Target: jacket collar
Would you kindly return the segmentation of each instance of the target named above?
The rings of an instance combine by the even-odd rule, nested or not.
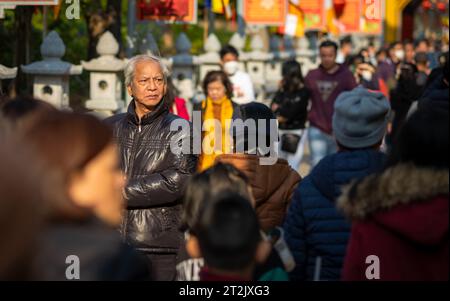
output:
[[[155,110],[143,116],[140,123],[139,124],[139,119],[136,113],[135,101],[134,98],[133,98],[128,107],[127,113],[127,117],[128,121],[136,125],[146,125],[151,123],[160,116],[164,114],[167,114],[168,112],[169,111],[165,102],[165,98],[164,97],[156,107]]]
[[[388,210],[394,206],[410,204],[414,202],[426,201],[437,196],[449,194],[449,169],[439,170],[428,168],[421,168],[417,167],[412,164],[401,164],[385,170],[382,174],[374,174],[358,182],[355,181],[345,187],[341,196],[338,200],[338,206],[350,219],[364,219],[370,215],[384,210]]]

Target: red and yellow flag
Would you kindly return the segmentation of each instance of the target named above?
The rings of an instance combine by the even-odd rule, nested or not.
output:
[[[232,17],[232,12],[230,4],[230,0],[212,0],[211,2],[211,6],[212,12],[219,14],[225,14],[225,16],[228,20],[229,19]]]

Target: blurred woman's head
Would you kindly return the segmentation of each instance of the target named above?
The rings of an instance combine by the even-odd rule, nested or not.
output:
[[[438,106],[436,102],[425,100],[420,103],[418,110],[408,118],[401,128],[389,158],[388,162],[388,166],[395,165],[401,163],[411,163],[419,167],[424,167],[441,169],[442,168],[448,169],[449,133],[449,114],[448,107],[444,107]]]
[[[290,92],[297,90],[301,88],[304,82],[303,75],[302,76],[301,66],[298,62],[294,60],[290,60],[283,63],[282,67],[282,71],[283,83],[282,81],[283,90]]]
[[[50,104],[41,100],[21,96],[10,100],[6,100],[0,107],[0,119],[3,119],[2,127],[4,127],[3,132],[9,132],[14,134],[14,131],[24,123],[26,119],[33,115],[48,112],[54,112],[58,110]]]
[[[22,133],[23,142],[27,144],[45,164],[49,178],[46,197],[50,203],[52,219],[63,220],[82,220],[94,214],[110,225],[118,225],[121,220],[123,202],[122,197],[122,191],[124,184],[124,178],[119,168],[117,148],[113,142],[112,130],[93,116],[72,113],[54,112],[46,114],[41,114],[32,120],[23,128]]]
[[[232,84],[225,72],[216,70],[218,71],[211,71],[207,73],[203,82],[203,88],[205,95],[210,98],[213,102],[215,101],[219,101],[226,97],[231,100],[233,92]]]

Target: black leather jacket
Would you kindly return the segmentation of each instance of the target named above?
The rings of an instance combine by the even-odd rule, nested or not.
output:
[[[106,121],[114,126],[114,134],[120,149],[122,170],[126,173],[128,182],[125,191],[125,197],[127,204],[127,210],[122,224],[121,231],[127,241],[141,251],[149,253],[168,253],[177,252],[182,235],[179,229],[182,199],[188,179],[195,172],[198,156],[187,154],[175,155],[170,148],[171,139],[183,140],[191,138],[176,131],[170,131],[170,123],[180,117],[168,113],[168,109],[162,100],[154,111],[144,116],[140,123],[135,112],[135,105],[133,100],[129,105],[127,113],[115,115]]]

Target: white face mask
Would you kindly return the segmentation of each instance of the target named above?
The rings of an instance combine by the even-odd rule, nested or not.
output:
[[[363,79],[370,82],[372,80],[373,76],[372,72],[371,72],[367,70],[363,71],[362,71],[361,75]]]
[[[229,61],[224,64],[224,71],[229,75],[233,75],[238,71],[239,67],[239,63],[236,61]]]
[[[401,62],[405,57],[405,52],[402,50],[397,50],[395,51],[395,55]]]

